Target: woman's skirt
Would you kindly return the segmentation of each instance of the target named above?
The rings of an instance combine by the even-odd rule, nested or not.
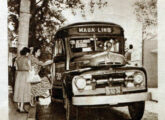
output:
[[[29,77],[29,72],[27,71],[17,71],[16,76],[15,86],[14,95],[14,101],[17,102],[30,102],[31,98],[31,84],[27,82],[27,80]]]
[[[33,83],[31,84],[32,90],[32,95],[35,97],[39,96],[40,97],[48,97],[50,95],[48,91],[51,89],[51,85],[47,77],[43,77],[41,81],[42,82],[37,83]]]

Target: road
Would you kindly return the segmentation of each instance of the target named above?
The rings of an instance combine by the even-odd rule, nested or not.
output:
[[[79,111],[79,120],[130,120],[130,119],[127,107],[115,107],[111,108],[99,108],[101,109],[95,108],[80,108]],[[37,108],[37,120],[65,120],[65,110],[62,103],[55,102],[53,103],[52,103],[48,106],[42,106],[38,105]],[[154,112],[151,112],[147,110],[145,110],[144,115],[142,120],[158,120],[158,114]]]

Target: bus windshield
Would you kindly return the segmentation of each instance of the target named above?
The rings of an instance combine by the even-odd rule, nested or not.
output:
[[[84,52],[98,52],[109,51],[118,53],[119,51],[120,42],[119,41],[117,38],[112,38],[108,37],[106,38],[104,37],[100,38],[102,37],[95,38],[97,37],[93,37],[91,38],[82,38],[70,39],[69,43],[70,43],[71,50],[73,53]]]

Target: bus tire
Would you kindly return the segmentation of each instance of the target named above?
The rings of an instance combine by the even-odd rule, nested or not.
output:
[[[145,103],[143,100],[142,102],[138,102],[132,103],[129,105],[128,106],[129,113],[131,117],[131,120],[141,120],[142,116],[143,117],[145,107]]]
[[[73,120],[73,113],[74,115],[73,110],[73,105],[72,105],[70,100],[67,98],[65,99],[66,107],[66,120]]]

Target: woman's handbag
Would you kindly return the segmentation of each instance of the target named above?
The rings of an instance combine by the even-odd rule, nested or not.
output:
[[[41,98],[40,96],[39,100],[39,104],[42,105],[49,105],[51,102],[51,96],[50,96],[46,98]]]
[[[41,79],[39,75],[35,73],[34,69],[33,69],[29,71],[29,80],[28,78],[27,82],[34,83],[41,82]]]

